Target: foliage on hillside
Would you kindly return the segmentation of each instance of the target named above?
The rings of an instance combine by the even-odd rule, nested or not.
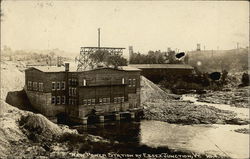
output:
[[[221,72],[225,70],[229,72],[238,72],[247,71],[248,67],[248,49],[246,48],[242,48],[237,50],[236,49],[230,50],[224,50],[214,51],[210,50],[204,51],[197,51],[189,52],[189,64],[198,69],[199,71],[204,72],[212,72],[217,71]]]
[[[25,64],[34,65],[56,65],[58,60],[58,57],[60,57],[60,61],[67,61],[71,58],[64,56],[68,54],[67,53],[63,51],[58,49],[46,50],[13,50],[10,48],[6,46],[5,45],[2,51],[1,49],[1,60],[4,61],[21,61],[25,63]],[[71,55],[70,53],[69,55]]]
[[[130,59],[130,64],[162,64],[166,63],[173,64],[185,63],[188,58],[188,56],[186,56],[183,58],[176,58],[176,52],[174,51],[165,52],[161,52],[160,50],[156,51],[150,51],[146,54],[136,53],[131,54]]]

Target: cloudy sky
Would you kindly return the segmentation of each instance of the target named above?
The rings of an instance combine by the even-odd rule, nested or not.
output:
[[[146,52],[149,50],[167,50],[168,47],[177,48],[184,51],[196,49],[196,43],[201,43],[202,49],[204,45],[206,49],[222,49],[230,49],[235,48],[238,41],[241,47],[248,47],[249,39],[249,3],[246,1],[237,2],[204,1],[205,2],[191,1],[158,1],[154,2],[150,1],[95,1],[93,2],[87,1],[3,1],[1,7],[3,15],[1,23],[1,46],[5,45],[9,46],[13,49],[51,49],[58,48],[70,52],[79,52],[80,46],[97,46],[97,28],[101,27],[101,46],[123,47],[128,48],[129,44],[133,46],[135,51]]]

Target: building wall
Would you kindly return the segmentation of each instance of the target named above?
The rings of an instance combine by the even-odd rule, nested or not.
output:
[[[35,109],[36,109],[46,116],[51,117],[58,115],[60,113],[65,113],[72,117],[77,118],[83,118],[94,110],[98,114],[105,114],[112,112],[127,111],[130,109],[135,108],[140,106],[140,71],[128,71],[109,69],[100,69],[82,72],[53,72],[45,73],[33,68],[34,69],[27,69],[25,72],[26,84],[26,92],[31,103]],[[40,83],[41,81],[43,84],[43,89],[42,91],[30,89],[27,88],[28,81]],[[58,96],[65,96],[66,99],[65,104],[52,104],[51,101],[52,97],[56,97]],[[52,89],[52,83],[55,82],[57,88],[57,82],[65,82],[65,89]],[[83,99],[95,99],[95,103],[90,105],[85,105]],[[108,98],[110,99],[109,103],[100,103],[99,100],[101,98]],[[70,89],[74,88],[76,92],[74,94],[70,93]],[[120,100],[120,102],[115,102],[115,98]],[[74,100],[74,103],[70,103]]]
[[[129,107],[129,103],[127,102],[123,102],[125,103],[118,103],[114,104],[114,103],[102,105],[96,104],[98,105],[92,106],[79,105],[79,116],[77,117],[82,118],[83,118],[89,115],[94,111],[96,115],[103,115],[115,112],[121,112],[128,111]]]
[[[59,105],[51,104],[51,93],[45,93],[30,91],[26,90],[26,93],[30,101],[30,102],[34,108],[46,116],[51,117],[58,115],[60,113],[64,113],[65,111],[65,105]]]
[[[38,70],[34,69],[29,69],[25,71],[25,85],[28,86],[28,81],[40,83],[43,83],[43,91],[39,91],[42,92],[47,93],[52,92],[53,96],[54,95],[60,94],[59,95],[65,94],[66,89],[64,90],[59,89],[61,90],[56,89],[54,92],[52,89],[52,82],[66,82],[66,76],[64,72],[58,72],[48,73],[42,72]],[[30,91],[38,91],[40,90],[36,90],[32,89]],[[29,90],[28,87],[26,88]]]
[[[168,78],[170,76],[184,76],[192,74],[193,70],[194,69],[157,69],[159,68],[155,69],[151,68],[153,69],[142,69],[141,75],[145,76],[145,77],[154,82],[158,82],[164,79],[164,78]]]
[[[124,97],[124,101],[126,101],[128,100],[128,96],[127,87],[124,85],[117,85],[115,86],[106,86],[88,87],[79,87],[79,104],[84,104],[83,101],[85,99],[95,99],[96,103],[99,103],[99,98],[110,98],[110,102],[113,103],[115,97]]]
[[[136,93],[132,93],[128,94],[129,107],[130,109],[139,108],[140,106],[140,88],[137,88]]]

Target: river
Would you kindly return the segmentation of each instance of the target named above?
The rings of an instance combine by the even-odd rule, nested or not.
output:
[[[237,115],[236,117],[243,119],[249,119],[249,108],[242,108],[231,106],[227,104],[217,104],[202,102],[197,101],[197,99],[196,95],[182,95],[182,98],[180,98],[184,101],[190,101],[197,105],[205,105],[210,106],[223,110],[227,110],[235,112]]]
[[[83,129],[84,128],[80,129],[80,132],[86,132],[93,135],[101,136],[108,139],[112,141],[118,141],[124,143],[130,143],[142,145],[146,145],[153,148],[162,147],[167,147],[171,149],[189,151],[204,154],[227,156],[234,158],[249,158],[249,135],[240,133],[234,132],[235,129],[245,128],[249,128],[249,125],[220,125],[214,124],[208,125],[202,124],[194,125],[190,125],[170,124],[165,122],[157,121],[153,121],[143,120],[139,121],[130,122],[126,121],[116,122],[110,122],[103,124],[99,124],[89,125]]]
[[[117,141],[123,143],[131,143],[139,145],[145,145],[149,147],[155,148],[160,147],[167,147],[171,149],[183,151],[189,151],[198,153],[203,154],[218,155],[225,156],[233,158],[249,158],[249,134],[238,133],[233,130],[245,128],[249,130],[249,125],[234,125],[204,124],[188,125],[174,124],[170,124],[165,122],[149,120],[142,120],[140,121],[134,121],[130,122],[126,121],[114,122],[108,122],[103,124],[99,124],[89,125],[85,128],[77,129],[82,133],[87,133],[104,137],[112,141]],[[245,108],[243,110],[240,108],[231,108],[228,105],[222,108],[228,110],[230,109],[237,113],[241,118],[249,117],[249,109]],[[197,103],[196,98],[183,96],[182,100],[193,100],[194,103]],[[204,104],[217,107],[220,107],[217,105],[199,102],[199,104]]]

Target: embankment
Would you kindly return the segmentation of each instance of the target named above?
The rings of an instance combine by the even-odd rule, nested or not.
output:
[[[177,100],[162,90],[156,85],[144,77],[142,77],[142,87],[141,98],[142,104],[144,111],[144,116],[146,119],[153,120],[165,121],[170,123],[189,124],[202,124],[200,123],[209,124],[227,124],[225,123],[234,124],[247,124],[250,122],[237,118],[235,113],[230,111],[223,110],[208,106],[204,105],[196,105],[190,102]]]

